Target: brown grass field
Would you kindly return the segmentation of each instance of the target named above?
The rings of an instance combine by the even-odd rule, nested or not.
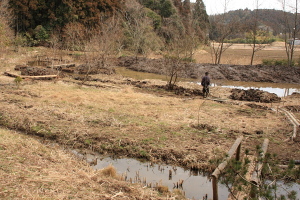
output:
[[[250,63],[252,49],[250,45],[244,44],[234,44],[228,48],[223,54],[223,55],[221,59],[221,64],[244,65],[249,65]],[[268,46],[267,46],[262,50],[258,51],[255,53],[254,62],[253,64],[261,64],[263,59],[272,59],[279,60],[286,59],[286,55],[284,43],[282,42],[275,42]],[[194,57],[197,63],[213,63],[211,54],[211,50],[210,48],[205,46],[201,48],[195,53]],[[300,57],[300,47],[296,46],[294,55],[294,59],[297,63]]]
[[[209,160],[216,158],[228,150],[237,137],[244,135],[242,150],[249,149],[251,154],[254,154],[256,146],[261,144],[264,138],[270,138],[269,152],[278,155],[278,159],[281,164],[285,164],[291,159],[296,159],[300,157],[300,144],[289,139],[294,128],[282,113],[264,109],[257,109],[247,106],[247,102],[229,100],[222,103],[200,97],[187,97],[177,96],[167,91],[140,89],[126,83],[121,75],[95,75],[94,77],[108,81],[96,82],[87,82],[88,85],[79,86],[79,82],[67,77],[53,81],[39,81],[23,80],[19,89],[16,85],[13,78],[2,75],[4,71],[13,71],[15,64],[25,64],[29,61],[35,59],[37,54],[46,54],[48,49],[40,48],[22,50],[18,53],[4,52],[1,57],[0,78],[0,125],[0,152],[1,156],[0,165],[0,180],[1,184],[0,198],[9,199],[65,199],[69,198],[82,199],[149,199],[169,199],[165,196],[158,196],[156,192],[142,189],[137,185],[131,185],[120,180],[116,174],[115,177],[106,177],[100,172],[94,171],[88,166],[61,149],[62,147],[70,149],[79,149],[83,152],[95,151],[107,155],[125,156],[146,159],[153,162],[161,162],[191,168],[211,170],[216,166],[209,165]],[[237,64],[247,63],[247,59],[243,50],[233,48],[228,50],[225,62]],[[299,105],[300,97],[285,97],[282,102],[270,104],[258,104],[263,106],[276,108],[288,105]],[[266,50],[260,51],[261,58],[272,58],[284,56],[282,50]],[[230,94],[230,89],[218,87],[212,87],[212,95],[227,99]],[[205,51],[201,50],[196,56],[196,61],[209,62]],[[162,81],[148,80],[147,84],[167,84]],[[195,84],[179,83],[186,87],[200,88]],[[180,199],[184,197],[173,194],[173,198]],[[71,59],[66,54],[64,59]],[[50,145],[58,143],[59,147]],[[295,113],[299,119],[299,113]]]

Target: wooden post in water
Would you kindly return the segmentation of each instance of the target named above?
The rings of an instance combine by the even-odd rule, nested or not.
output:
[[[227,164],[229,160],[230,160],[234,153],[236,153],[236,159],[239,160],[240,158],[241,142],[243,138],[243,136],[242,136],[238,138],[237,138],[235,142],[232,146],[230,150],[228,151],[228,155],[225,159],[215,170],[211,176],[212,176],[212,180],[213,194],[213,200],[218,200],[218,179],[221,172],[223,171]]]

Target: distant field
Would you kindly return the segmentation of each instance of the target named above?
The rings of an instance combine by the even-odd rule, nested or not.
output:
[[[228,64],[249,65],[250,63],[251,56],[252,52],[252,49],[250,45],[244,44],[234,44],[226,50],[223,54],[220,65],[221,64]],[[256,52],[254,60],[254,64],[261,64],[263,59],[286,59],[286,54],[284,44],[283,42],[275,42],[271,45],[266,47],[262,50]],[[212,58],[212,56],[210,52],[211,51],[209,47],[204,47],[196,52],[194,56],[194,59],[195,57],[197,63],[213,63]],[[294,58],[297,61],[300,57],[300,47],[296,47],[295,51]]]

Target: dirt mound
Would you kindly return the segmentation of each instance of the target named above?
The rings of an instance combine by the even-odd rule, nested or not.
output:
[[[15,68],[16,71],[21,71],[21,75],[28,76],[38,76],[51,75],[55,75],[59,73],[57,72],[67,72],[65,73],[60,73],[60,77],[66,75],[66,73],[71,74],[105,74],[109,75],[117,73],[116,72],[114,68],[109,66],[105,66],[99,67],[102,66],[98,63],[94,63],[92,64],[82,64],[77,66],[74,64],[66,64],[50,66],[36,66],[20,65],[16,65]]]
[[[185,72],[179,76],[197,79],[201,78],[206,71],[210,72],[211,79],[220,80],[246,81],[256,82],[261,82],[284,83],[296,83],[300,84],[300,67],[290,67],[287,71],[287,66],[281,66],[245,65],[238,65],[218,64],[220,65],[194,63],[182,62],[180,67],[184,67]],[[118,66],[125,67],[132,70],[160,74],[165,74],[166,70],[165,67],[166,63],[165,63],[164,59],[156,59],[129,57],[120,57],[118,60]]]
[[[28,76],[37,76],[52,75],[56,75],[57,73],[57,71],[55,70],[45,68],[37,67],[31,67],[23,65],[17,65],[15,68],[15,70],[17,70],[21,71],[21,75]]]
[[[300,93],[297,93],[296,92],[292,93],[292,94],[287,97],[289,98],[300,98]]]
[[[298,105],[292,105],[290,106],[285,106],[286,109],[292,112],[300,112],[300,106]]]
[[[245,104],[248,106],[255,109],[270,110],[270,108],[266,106],[258,105],[254,103],[247,103],[249,104]]]
[[[281,99],[276,94],[263,91],[256,89],[243,90],[241,89],[234,89],[231,91],[232,93],[230,96],[231,99],[236,100],[247,101],[264,102],[264,103],[279,102]]]

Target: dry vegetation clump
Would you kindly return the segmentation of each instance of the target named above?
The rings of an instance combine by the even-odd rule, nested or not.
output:
[[[73,156],[60,149],[58,146],[50,144],[46,145],[41,143],[37,140],[10,130],[0,129],[0,159],[0,183],[1,187],[0,194],[0,199],[93,199],[166,199],[168,197],[158,196],[157,193],[149,189],[143,189],[138,185],[134,185],[118,180],[116,173],[112,166],[100,171],[96,171],[86,164],[78,160]],[[108,177],[106,172],[110,172]]]
[[[109,165],[109,166],[105,168],[100,171],[101,175],[105,177],[109,177],[116,178],[117,176],[117,172],[115,168],[111,165]]]

